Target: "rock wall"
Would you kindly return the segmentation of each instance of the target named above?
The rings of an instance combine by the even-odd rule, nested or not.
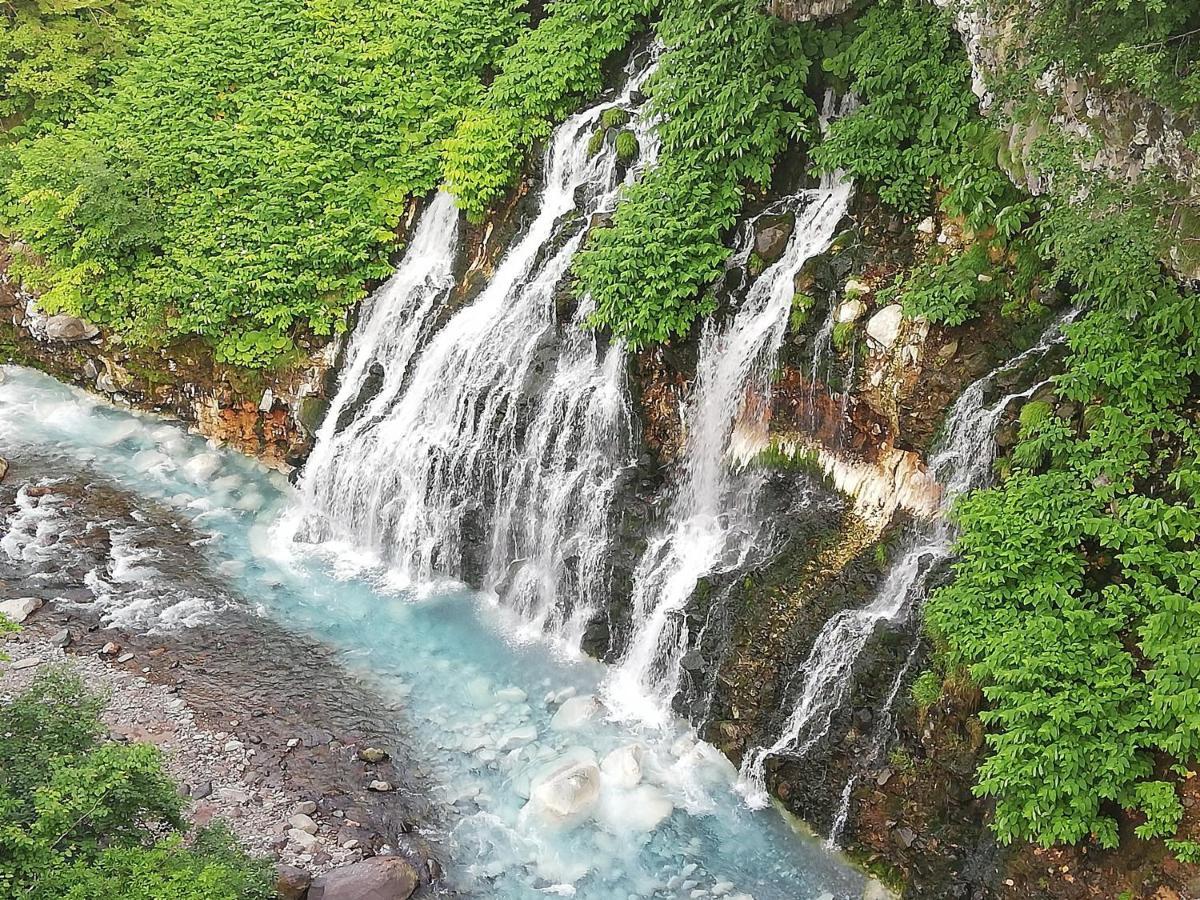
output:
[[[7,276],[7,254],[0,250],[0,361],[30,365],[120,403],[173,416],[193,426],[198,433],[258,458],[277,471],[289,472],[306,457],[323,415],[339,344],[333,342],[301,346],[307,356],[286,368],[262,372],[215,363],[208,347],[199,341],[181,342],[162,349],[133,348],[105,334],[89,322],[67,315],[47,316],[39,310],[35,299]]]

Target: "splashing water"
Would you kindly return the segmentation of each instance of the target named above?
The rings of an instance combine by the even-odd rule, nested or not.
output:
[[[1074,311],[1048,329],[1036,345],[970,385],[953,405],[947,417],[945,441],[930,461],[931,472],[943,488],[940,516],[911,530],[902,551],[873,600],[866,607],[838,612],[822,628],[805,663],[798,669],[803,679],[793,708],[777,741],[746,754],[739,777],[739,789],[749,807],[761,808],[769,802],[765,784],[765,760],[780,755],[803,757],[828,733],[834,713],[846,703],[853,683],[853,667],[878,625],[907,621],[912,610],[919,607],[928,588],[929,575],[951,554],[955,532],[945,513],[956,497],[987,482],[995,456],[994,432],[1010,403],[1032,395],[1045,381],[1023,391],[1009,394],[988,406],[985,395],[998,375],[1015,370],[1031,356],[1043,354],[1062,339],[1060,325],[1074,317]]]
[[[763,477],[761,470],[744,467],[740,458],[748,436],[765,428],[771,393],[770,373],[786,330],[794,292],[794,279],[806,261],[827,248],[848,207],[851,185],[840,178],[830,178],[820,189],[800,192],[794,199],[799,215],[783,257],[766,269],[754,283],[731,324],[723,331],[709,325],[702,336],[696,383],[686,414],[684,462],[676,484],[667,527],[651,539],[635,570],[632,603],[633,632],[621,660],[611,672],[603,694],[615,716],[661,727],[672,720],[671,704],[681,681],[682,661],[691,644],[683,610],[701,578],[740,567],[754,548],[758,527],[755,508]]]
[[[615,149],[609,145],[590,156],[587,147],[605,109],[632,108],[635,95],[654,67],[655,52],[640,56],[621,96],[572,116],[554,133],[546,153],[544,185],[529,229],[509,249],[481,294],[423,343],[441,299],[450,291],[457,244],[457,217],[448,197],[440,195],[425,213],[412,249],[394,278],[377,297],[350,346],[347,371],[303,479],[304,509],[291,518],[297,539],[322,542],[345,559],[373,550],[403,582],[421,584],[442,577],[478,582],[524,620],[528,637],[550,632],[574,648],[605,594],[612,501],[630,456],[631,420],[625,397],[622,347],[603,347],[581,327],[590,309],[585,299],[565,328],[556,324],[556,290],[585,235],[589,217],[614,205],[619,182]],[[656,146],[646,123],[635,113],[633,125],[650,158]],[[381,369],[383,386],[363,404],[359,396]]]

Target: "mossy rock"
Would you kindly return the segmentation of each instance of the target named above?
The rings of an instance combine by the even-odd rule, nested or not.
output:
[[[630,122],[630,115],[628,111],[623,109],[614,107],[604,111],[601,115],[600,120],[602,128],[624,128]]]
[[[636,136],[630,130],[623,130],[618,133],[616,140],[616,151],[618,162],[626,166],[632,163],[637,157],[640,150]]]

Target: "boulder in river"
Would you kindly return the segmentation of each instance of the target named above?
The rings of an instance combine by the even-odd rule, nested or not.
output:
[[[555,826],[572,826],[580,823],[590,815],[599,800],[600,790],[600,771],[595,762],[576,759],[567,759],[542,771],[531,783],[530,799],[525,809],[543,821]]]
[[[43,605],[39,598],[26,597],[12,599],[0,602],[0,614],[15,623],[20,624],[24,622]]]
[[[755,237],[755,243],[754,252],[767,264],[773,263],[781,257],[791,236],[795,224],[793,215],[781,215],[761,218]]]
[[[418,875],[409,863],[397,857],[377,856],[349,865],[334,869],[314,879],[308,893],[308,900],[407,900],[418,887]]]

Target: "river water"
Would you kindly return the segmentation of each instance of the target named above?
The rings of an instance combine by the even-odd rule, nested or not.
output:
[[[207,537],[202,547],[211,569],[202,580],[219,577],[236,599],[256,612],[336,648],[346,667],[400,706],[399,723],[434,784],[435,801],[446,811],[438,838],[445,851],[449,886],[464,896],[499,899],[557,896],[621,900],[656,897],[810,900],[862,897],[864,878],[772,810],[749,811],[737,800],[734,767],[680,722],[649,730],[610,720],[602,704],[592,699],[604,677],[604,666],[565,649],[561,641],[531,641],[513,615],[493,599],[453,583],[401,584],[369,552],[323,556],[280,535],[279,518],[296,500],[284,478],[241,456],[218,449],[156,417],[123,410],[29,370],[7,367],[0,388],[0,455],[54,455],[135,495],[139,504],[171,508]],[[155,553],[143,544],[98,573],[88,582],[109,623],[145,630],[202,627],[223,615],[202,593],[155,592]],[[54,522],[17,509],[9,514],[0,552],[29,553],[53,544]],[[119,582],[139,590],[107,592],[104,587]]]

